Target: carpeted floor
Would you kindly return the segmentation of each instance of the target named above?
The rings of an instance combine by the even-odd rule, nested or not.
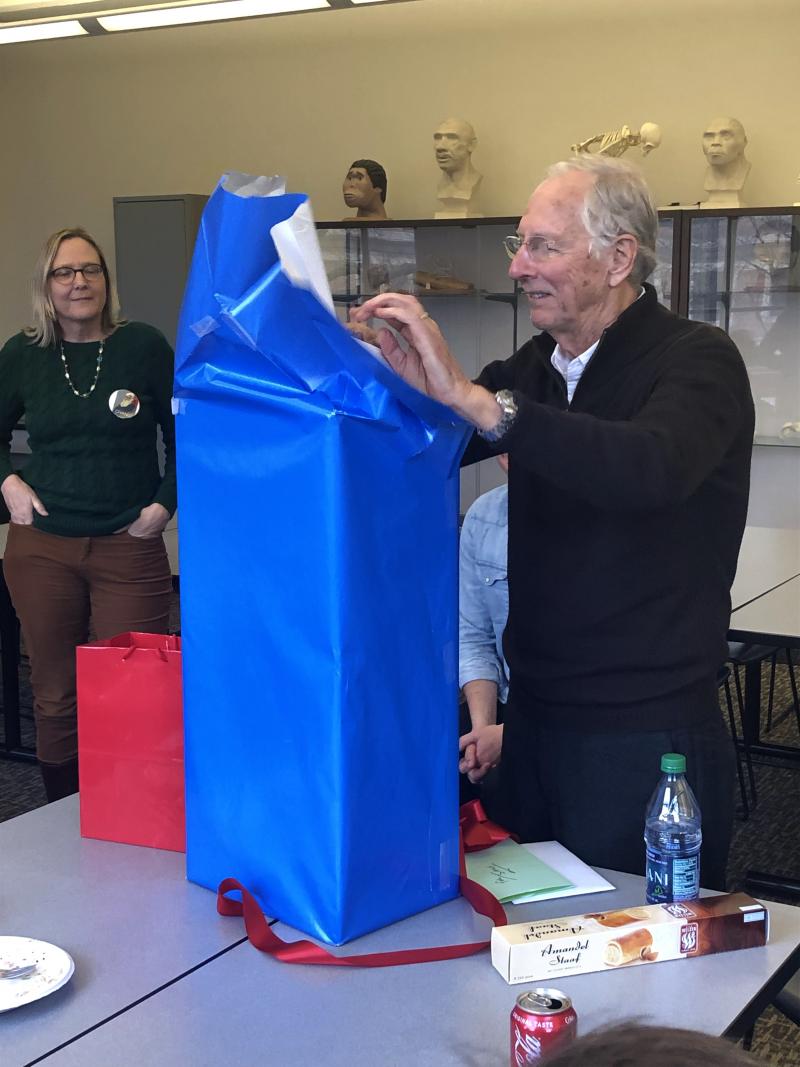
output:
[[[746,871],[755,869],[800,876],[800,834],[798,830],[798,813],[800,809],[800,762],[775,760],[755,765],[758,802],[747,821],[737,819],[728,870],[728,886],[730,890],[743,888]],[[760,1061],[785,1067],[800,1067],[800,1028],[770,1007],[760,1018],[755,1028],[751,1052]],[[34,764],[0,759],[0,822],[44,804],[45,799],[38,772]],[[20,669],[21,699],[23,706],[23,743],[33,745],[33,727],[30,708],[30,693],[27,681],[27,664],[24,659]],[[800,747],[800,736],[794,714],[787,714],[768,735],[769,740]],[[776,715],[780,719],[780,710],[792,707],[787,668],[779,665],[775,699]],[[179,630],[177,597],[172,629]],[[765,666],[763,691],[767,692],[768,678]],[[779,896],[760,895],[765,899],[781,900]],[[2,721],[0,717],[0,737],[2,737]]]

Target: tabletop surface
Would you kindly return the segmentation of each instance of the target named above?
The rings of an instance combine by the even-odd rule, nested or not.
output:
[[[0,1062],[5,1067],[17,1067],[47,1052],[241,940],[244,931],[238,925],[217,915],[213,893],[185,881],[185,858],[182,854],[79,838],[79,797],[73,796],[0,824],[0,934],[32,937],[53,943],[68,951],[75,961],[75,975],[64,988],[37,1002],[0,1015]]]
[[[518,993],[531,985],[509,986],[491,966],[488,952],[461,960],[374,970],[288,965],[276,961],[244,943],[46,1059],[47,1067],[83,1067],[87,1064],[190,1064],[194,1067],[216,1067],[221,1063],[313,1064],[328,1067],[351,1067],[355,1064],[478,1065],[488,1067],[508,1064],[509,1016]],[[573,998],[582,1032],[622,1019],[683,1026],[717,1034],[726,1032],[780,968],[796,967],[800,937],[800,909],[771,904],[771,939],[767,947],[557,979],[553,984]],[[460,898],[353,942],[337,952],[343,954],[486,939],[489,921],[474,914]],[[617,888],[614,892],[507,908],[511,922],[566,915],[643,903],[643,878],[603,871]],[[302,935],[278,923],[274,929],[287,941]],[[229,919],[238,928],[242,920]]]
[[[783,647],[800,647],[800,575],[787,581],[739,609],[732,611],[728,636],[734,640],[771,644]]]
[[[787,580],[800,574],[800,531],[775,528],[748,526],[745,530],[738,561],[737,571],[731,592],[732,606],[736,610]]]

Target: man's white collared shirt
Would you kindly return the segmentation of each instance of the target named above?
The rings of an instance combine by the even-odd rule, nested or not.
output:
[[[562,353],[558,343],[551,355],[551,363],[564,379],[567,385],[568,403],[571,404],[576,387],[600,340],[599,339],[585,351],[572,359],[567,359]],[[645,294],[644,286],[640,286],[637,300],[641,299]]]
[[[567,386],[568,402],[571,404],[576,387],[598,344],[599,339],[582,353],[570,359],[563,355],[559,345],[557,344],[551,355],[551,363],[564,379]]]

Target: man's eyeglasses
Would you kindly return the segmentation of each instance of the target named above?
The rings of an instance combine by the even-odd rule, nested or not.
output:
[[[526,238],[516,234],[504,237],[503,242],[508,258],[512,260],[523,247],[530,259],[541,262],[558,255],[562,254],[563,250],[558,248],[546,238],[540,235],[534,235]]]
[[[49,276],[58,283],[63,285],[72,284],[77,274],[81,273],[86,281],[93,281],[98,279],[104,273],[102,265],[98,263],[90,263],[81,268],[76,268],[65,266],[53,269],[49,272]]]

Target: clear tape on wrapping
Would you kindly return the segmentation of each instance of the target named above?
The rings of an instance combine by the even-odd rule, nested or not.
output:
[[[191,330],[199,337],[203,337],[216,330],[219,326],[219,322],[211,316],[206,316],[191,325]]]

